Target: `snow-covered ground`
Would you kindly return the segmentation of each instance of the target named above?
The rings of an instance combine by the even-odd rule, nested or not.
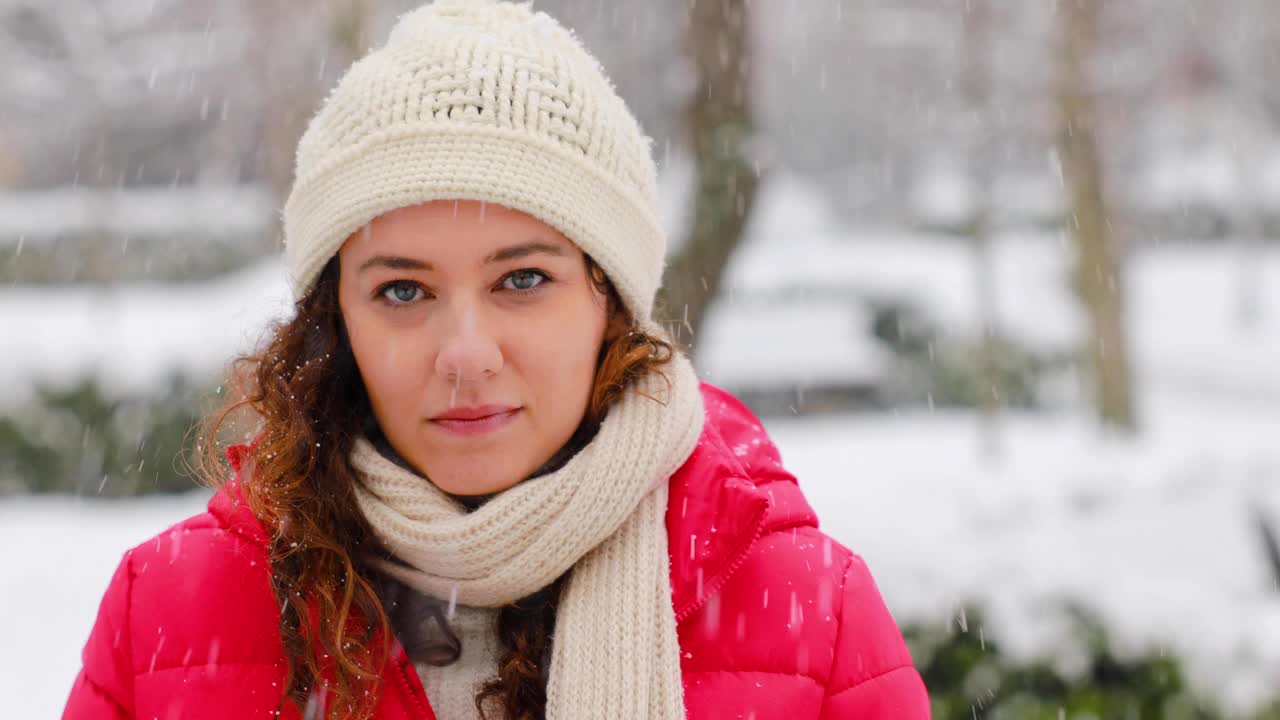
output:
[[[0,411],[30,398],[37,383],[71,383],[88,376],[98,376],[106,386],[122,393],[141,392],[158,384],[170,371],[181,370],[193,377],[215,377],[234,354],[248,350],[260,340],[269,321],[285,316],[292,306],[281,261],[270,259],[207,283],[183,285],[143,284],[112,287],[74,286],[16,286],[0,291],[0,325],[5,336],[5,351],[0,353],[0,380],[7,389],[0,397]]]

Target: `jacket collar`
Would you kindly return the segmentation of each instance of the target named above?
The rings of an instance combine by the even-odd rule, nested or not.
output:
[[[695,451],[671,477],[666,520],[673,604],[678,622],[693,613],[722,585],[745,558],[756,539],[767,533],[804,526],[817,527],[817,519],[793,476],[783,468],[780,455],[756,416],[732,395],[707,382],[700,383],[707,417]],[[230,446],[225,454],[237,476],[209,501],[209,510],[227,529],[264,548],[269,540],[266,530],[245,501],[240,485],[243,465],[252,444]]]
[[[698,444],[688,461],[671,477],[667,521],[673,602],[678,623],[702,606],[708,596],[718,590],[743,561],[756,540],[764,534],[802,526],[817,527],[817,519],[794,478],[783,468],[780,454],[756,416],[732,395],[705,381],[701,385],[707,418]]]
[[[225,528],[247,540],[252,544],[266,548],[269,542],[269,536],[262,522],[254,513],[248,504],[241,486],[245,463],[251,459],[250,451],[260,438],[256,438],[250,443],[233,445],[227,448],[225,455],[231,466],[234,473],[233,479],[216,492],[208,504],[208,510]]]

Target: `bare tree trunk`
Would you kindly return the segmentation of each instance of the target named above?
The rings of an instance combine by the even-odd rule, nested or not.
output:
[[[333,45],[338,51],[344,67],[350,65],[363,56],[368,48],[372,19],[372,0],[343,0],[333,5],[335,15],[332,27]]]
[[[1096,133],[1097,111],[1086,68],[1096,42],[1102,0],[1060,0],[1057,20],[1059,36],[1056,90],[1059,122],[1057,142],[1073,213],[1073,233],[1077,247],[1075,286],[1087,310],[1091,326],[1089,350],[1095,377],[1095,403],[1104,425],[1131,431],[1136,429],[1124,319],[1122,263],[1111,235]]]
[[[1269,575],[1276,590],[1280,591],[1280,532],[1261,504],[1254,504],[1255,523],[1257,527],[1262,544]]]
[[[972,0],[964,16],[964,43],[965,65],[961,84],[972,125],[969,129],[968,178],[973,187],[974,205],[970,231],[973,252],[975,293],[981,334],[980,361],[984,386],[980,396],[982,452],[988,458],[995,458],[1001,453],[998,420],[1001,392],[996,350],[997,318],[995,288],[996,281],[991,243],[990,220],[994,166],[990,111],[991,77],[987,61],[991,19],[987,0]]]
[[[690,23],[686,49],[697,71],[697,87],[686,110],[685,122],[696,165],[696,183],[692,223],[686,242],[670,264],[664,286],[664,320],[677,323],[677,338],[688,332],[691,348],[708,306],[720,288],[723,270],[742,236],[759,181],[759,170],[753,167],[748,156],[748,145],[755,127],[751,106],[751,50],[748,0],[689,0]]]

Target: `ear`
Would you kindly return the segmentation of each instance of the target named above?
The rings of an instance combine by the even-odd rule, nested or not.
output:
[[[608,317],[603,339],[606,344],[614,341],[626,334],[631,328],[632,323],[625,309],[617,302],[611,292],[608,296]]]

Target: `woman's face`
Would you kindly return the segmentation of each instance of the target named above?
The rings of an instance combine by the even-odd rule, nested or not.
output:
[[[340,251],[339,302],[355,358],[379,425],[398,454],[443,491],[457,495],[489,494],[507,489],[533,473],[567,442],[584,418],[607,322],[607,301],[590,280],[581,251],[558,231],[530,215],[488,202],[439,200],[386,213],[346,240]]]

